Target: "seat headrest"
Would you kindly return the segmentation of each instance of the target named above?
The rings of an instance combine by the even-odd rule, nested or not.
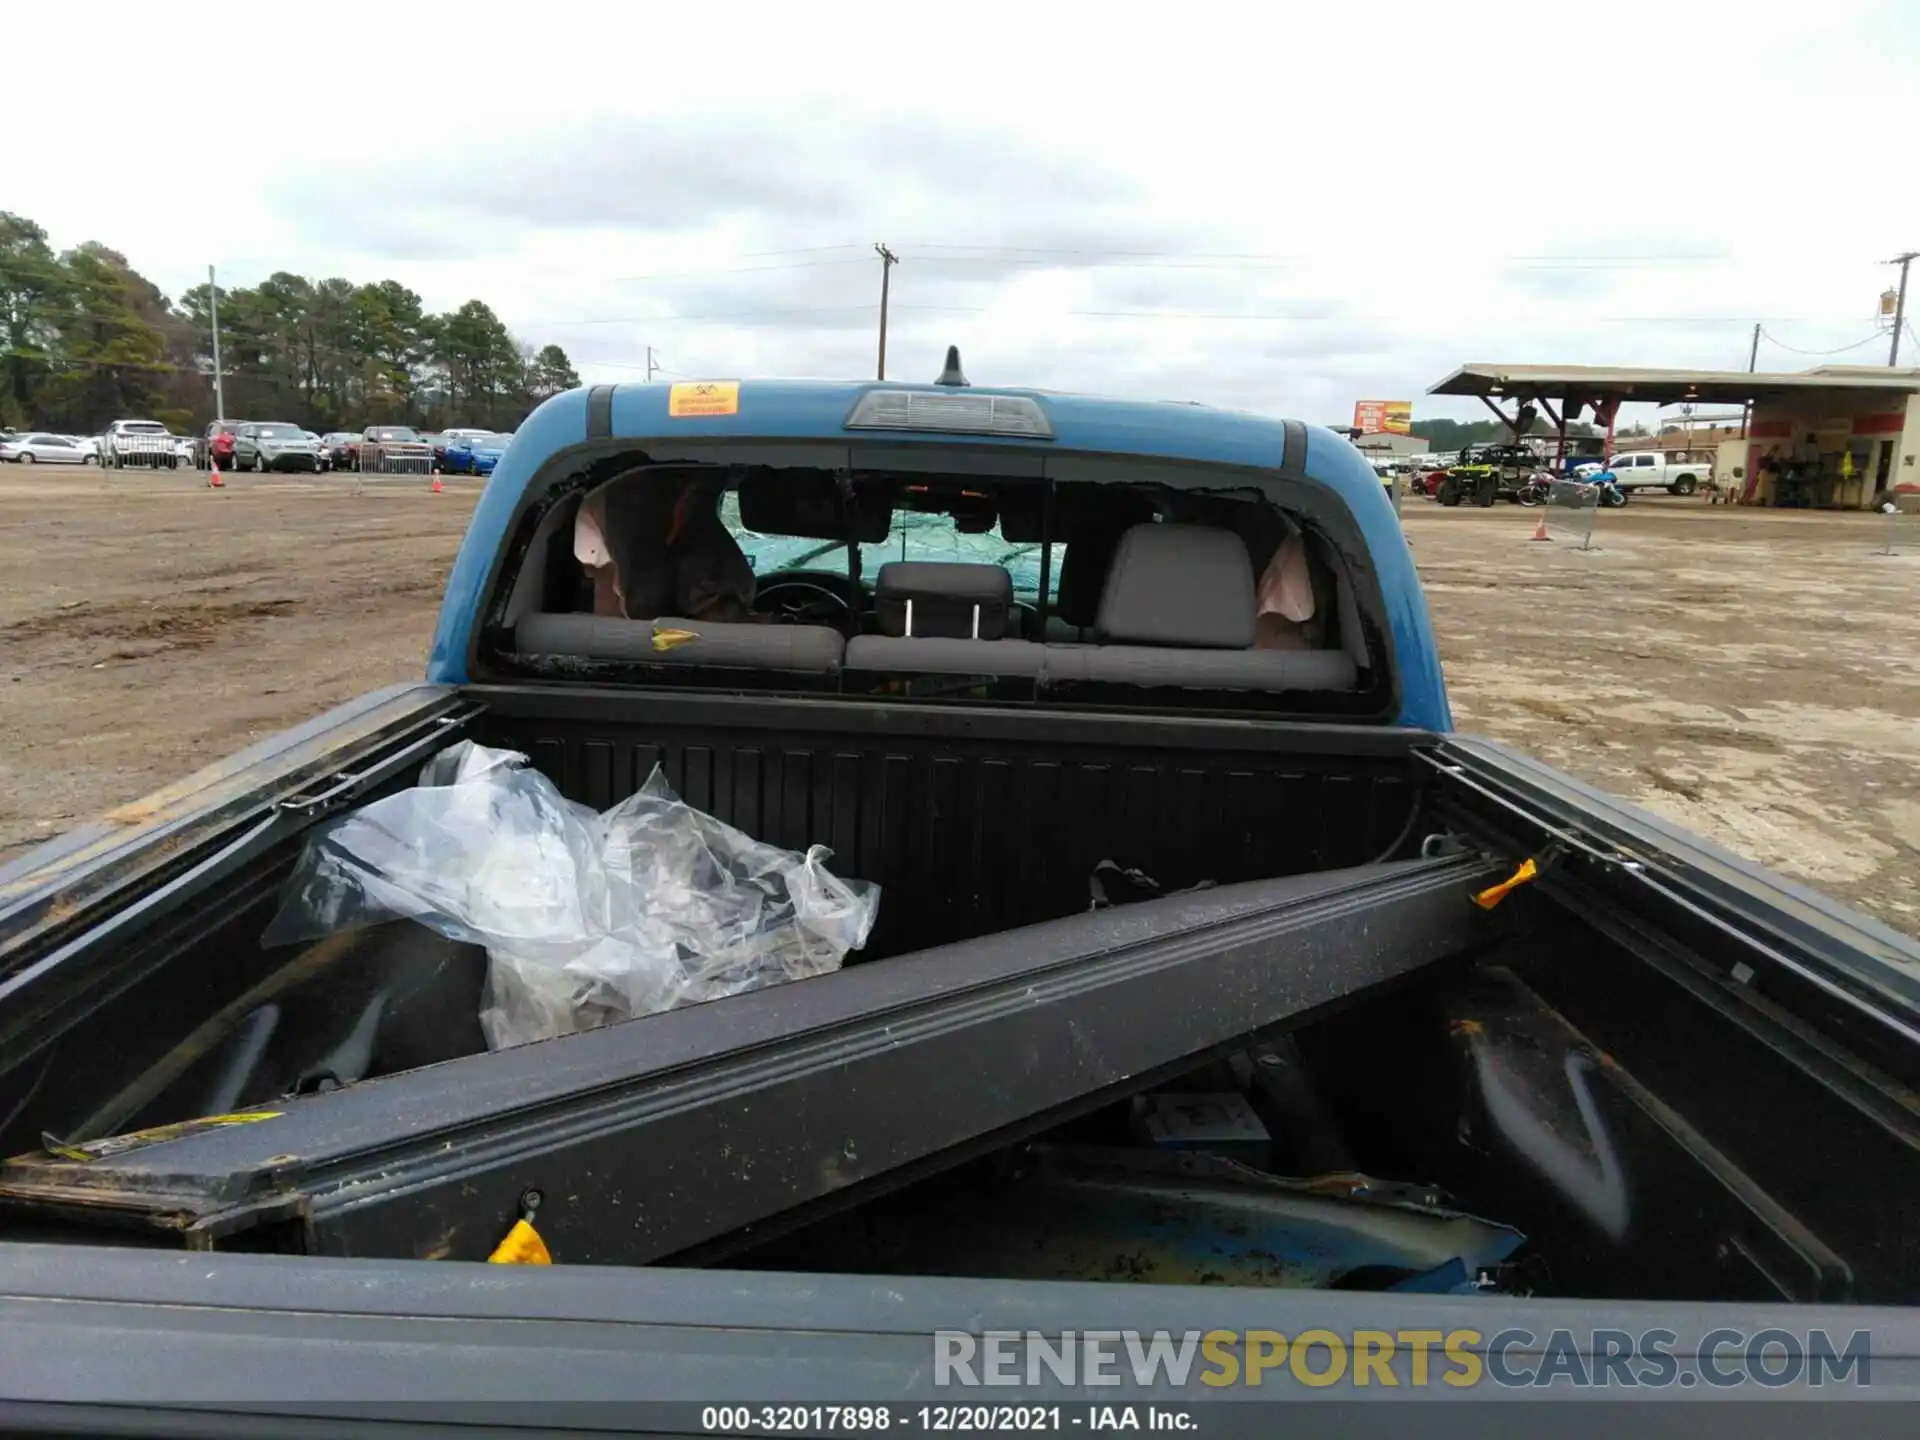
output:
[[[1256,598],[1252,566],[1243,541],[1230,531],[1185,524],[1141,524],[1128,529],[1121,538],[1105,582],[1095,628],[1098,640],[1109,643],[1224,649],[1248,649],[1255,640]]]
[[[875,609],[884,635],[993,640],[1005,637],[1010,622],[1013,599],[1011,575],[1003,568],[988,564],[892,561],[881,566],[876,580]]]

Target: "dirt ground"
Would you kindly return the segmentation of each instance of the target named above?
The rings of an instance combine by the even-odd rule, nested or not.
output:
[[[1529,541],[1535,515],[1513,508],[1444,510],[1422,499],[1407,502],[1407,530],[1427,586],[1459,728],[1497,737],[1920,935],[1920,516],[1891,557],[1881,517],[1721,509],[1644,495],[1599,517],[1594,549]],[[368,689],[421,674],[444,581],[479,488],[459,479],[435,496],[420,479],[370,482],[358,496],[347,478],[237,477],[216,493],[191,474],[113,476],[8,466],[0,470],[0,854],[10,853]]]

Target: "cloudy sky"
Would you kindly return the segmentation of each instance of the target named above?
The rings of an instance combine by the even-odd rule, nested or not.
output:
[[[1423,400],[1425,388],[1464,360],[1744,366],[1753,322],[1764,324],[1760,369],[1885,361],[1873,314],[1893,253],[1920,246],[1920,4],[1790,0],[1782,5],[1688,3],[1178,6],[724,4],[360,5],[154,4],[14,7],[8,50],[72,60],[11,67],[9,116],[40,115],[29,146],[11,146],[0,205],[38,219],[61,246],[96,237],[176,294],[217,264],[223,285],[252,284],[275,270],[404,281],[438,310],[482,297],[527,341],[562,343],[589,381],[638,378],[650,343],[671,376],[872,374],[882,240],[895,251],[889,374],[932,378],[946,343],[960,344],[973,381],[1209,402],[1333,423],[1359,398],[1416,398],[1418,413],[1479,417],[1477,402]]]

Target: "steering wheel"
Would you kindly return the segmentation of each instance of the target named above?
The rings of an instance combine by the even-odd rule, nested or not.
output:
[[[756,590],[753,608],[757,612],[766,613],[791,623],[834,625],[851,614],[853,606],[844,595],[826,583],[797,577],[793,578],[773,578]],[[773,598],[783,592],[793,592],[792,598]]]

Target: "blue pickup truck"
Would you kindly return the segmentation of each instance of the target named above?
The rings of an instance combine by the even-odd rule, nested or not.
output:
[[[345,1431],[396,1403],[572,1398],[841,1403],[1213,1398],[1160,1373],[1110,1392],[1050,1365],[990,1392],[934,1370],[933,1332],[1205,1331],[1249,1367],[1262,1334],[1387,1337],[1368,1362],[1426,1382],[1427,1354],[1392,1337],[1444,1333],[1463,1373],[1521,1387],[1575,1374],[1719,1384],[1751,1333],[1784,1335],[1816,1379],[1911,1388],[1920,1269],[1920,949],[1901,935],[1498,745],[1454,733],[1422,589],[1391,503],[1360,453],[1326,429],[1206,409],[966,385],[953,363],[939,384],[750,382],[592,387],[553,397],[525,421],[491,474],[453,568],[424,680],[364,697],[30,852],[0,870],[0,1400],[121,1401],[116,1433],[177,1433],[240,1401]],[[262,937],[314,832],[419,782],[425,763],[464,739],[522,754],[569,799],[605,810],[660,770],[685,802],[778,847],[830,846],[836,871],[880,888],[867,942],[833,972],[515,1046],[488,1042],[486,950],[405,920],[269,946]],[[753,1416],[659,1411],[652,1428],[753,1430]],[[523,1222],[555,1264],[485,1266]],[[1207,1433],[1271,1433],[1270,1413],[1227,1406]],[[697,565],[673,547],[694,532],[726,537]],[[1695,1425],[1679,1407],[1648,1410],[1638,1430]],[[1541,1346],[1571,1334],[1548,1375]]]

